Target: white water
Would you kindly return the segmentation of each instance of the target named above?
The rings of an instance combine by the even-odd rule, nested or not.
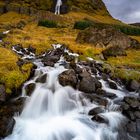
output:
[[[103,118],[107,119],[109,123],[107,124],[103,123],[99,123],[91,120],[91,117],[87,115],[89,110],[100,105],[92,103],[87,99],[83,98],[81,92],[74,89],[68,86],[63,88],[59,83],[57,78],[59,74],[66,70],[63,68],[65,67],[59,66],[59,63],[54,66],[56,67],[44,67],[42,63],[38,60],[35,60],[35,65],[36,63],[38,67],[36,70],[34,78],[26,83],[24,87],[29,83],[35,82],[36,78],[44,74],[47,74],[47,80],[45,84],[40,83],[36,83],[36,87],[31,97],[28,97],[23,111],[20,116],[15,117],[16,123],[12,134],[3,140],[117,140],[118,133],[117,131],[121,124],[125,119],[120,112],[110,111],[112,110],[100,114]],[[24,93],[26,91],[23,89]],[[61,63],[61,59],[59,62]]]
[[[60,15],[60,8],[62,4],[62,0],[57,0],[55,8],[55,14],[58,15],[56,14]]]

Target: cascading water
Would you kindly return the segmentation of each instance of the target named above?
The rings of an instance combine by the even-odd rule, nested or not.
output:
[[[31,97],[28,97],[24,108],[20,116],[14,117],[16,121],[12,134],[3,140],[119,140],[118,135],[118,131],[122,122],[126,119],[120,114],[122,113],[115,111],[111,111],[108,106],[105,111],[105,112],[100,114],[100,116],[107,120],[107,123],[99,123],[95,121],[92,121],[90,116],[88,115],[88,111],[92,108],[99,107],[97,106],[103,107],[98,104],[91,102],[83,96],[81,92],[70,87],[69,86],[63,87],[59,84],[58,79],[59,74],[66,70],[61,64],[61,59],[56,63],[54,67],[50,67],[46,66],[46,68],[40,61],[36,59],[32,56],[37,67],[35,74],[35,77],[31,80],[26,83],[32,82],[36,83],[36,87]],[[47,73],[47,78],[45,83],[37,83],[35,82],[38,77]]]
[[[62,0],[57,0],[55,8],[55,14],[58,14],[59,16],[60,12],[60,8],[62,4]]]

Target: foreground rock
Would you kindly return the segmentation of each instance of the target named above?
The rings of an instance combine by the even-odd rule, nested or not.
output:
[[[65,71],[59,75],[59,78],[58,78],[61,85],[64,86],[69,86],[67,85],[74,87],[72,88],[76,88],[78,80],[75,72],[73,69],[71,69],[66,71]]]
[[[129,123],[126,125],[127,131],[127,133],[128,131],[130,135],[138,139],[140,139],[140,97],[133,97],[129,96],[131,97],[125,97],[123,101],[122,108],[122,113],[129,119]]]
[[[24,102],[25,102],[25,98],[19,98],[18,100],[14,101],[10,101],[7,103],[4,104],[6,105],[0,106],[0,137],[4,137],[7,136],[12,133],[12,130],[15,123],[15,119],[14,121],[13,117],[16,113],[19,114],[20,114],[23,108]]]

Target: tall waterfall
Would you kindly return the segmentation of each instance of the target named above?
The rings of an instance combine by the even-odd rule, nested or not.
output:
[[[62,4],[62,0],[57,0],[55,8],[55,14],[58,14],[59,16],[60,12],[60,8]]]
[[[16,123],[12,134],[3,140],[119,140],[118,136],[118,132],[121,127],[122,122],[124,122],[125,118],[120,112],[111,110],[109,105],[102,114],[100,112],[100,116],[105,119],[109,123],[100,123],[96,121],[92,121],[90,115],[88,115],[88,112],[91,108],[102,107],[102,106],[94,102],[92,102],[85,98],[81,92],[72,88],[73,87],[66,86],[64,87],[60,85],[58,79],[58,75],[66,70],[61,64],[65,61],[62,56],[60,59],[55,65],[54,67],[44,66],[40,59],[33,56],[33,60],[37,67],[34,78],[24,84],[30,83],[35,83],[36,87],[30,98],[28,97],[24,108],[20,116],[16,116],[15,119]],[[36,79],[45,74],[47,75],[46,82],[44,83],[36,83]],[[30,58],[27,55],[26,58]],[[22,57],[25,58],[25,56]]]

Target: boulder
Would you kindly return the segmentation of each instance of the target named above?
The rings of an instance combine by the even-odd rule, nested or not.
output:
[[[47,74],[45,74],[41,76],[36,79],[36,82],[43,83],[45,83],[47,78]]]
[[[0,133],[0,137],[2,137],[2,138],[7,136],[11,134],[15,123],[15,120],[12,118],[15,114],[16,113],[20,114],[23,108],[25,100],[25,98],[21,97],[23,98],[19,98],[19,99],[7,102],[5,105],[0,106],[0,127],[1,125]]]
[[[82,78],[82,80],[80,81],[78,89],[83,92],[88,93],[94,93],[96,91],[95,78],[94,78],[90,76]]]
[[[130,91],[138,91],[140,87],[140,83],[138,81],[134,80],[131,80],[127,82],[126,85],[126,89]]]
[[[93,122],[94,121],[98,121],[96,122],[102,123],[109,124],[109,120],[100,115],[96,115],[92,117]]]
[[[124,49],[125,48],[123,48],[119,46],[112,46],[108,48],[103,51],[102,52],[104,56],[105,60],[106,59],[109,57],[123,56],[126,56],[127,55]]]
[[[68,69],[70,70],[65,71],[60,74],[58,78],[61,85],[64,86],[72,86],[74,88],[78,87],[77,86],[78,81],[75,71],[72,69]]]
[[[33,92],[36,86],[35,83],[31,83],[27,85],[26,84],[25,90],[27,95],[30,96]]]
[[[95,27],[91,27],[79,32],[78,37],[77,35],[76,41],[79,43],[87,43],[94,44],[95,46],[100,43],[101,45],[102,43],[105,47],[109,47],[113,46],[111,47],[117,46],[121,47],[123,49],[131,48],[135,47],[139,47],[140,45],[140,43],[134,39],[131,38],[125,34],[114,28],[110,27],[101,26],[97,26]],[[124,55],[126,53],[120,53]],[[133,43],[136,42],[138,43]],[[116,52],[117,54],[117,49]]]
[[[118,88],[115,82],[109,81],[109,86],[112,90],[113,89],[117,90]]]
[[[99,113],[103,113],[104,111],[104,109],[100,107],[96,107],[92,109],[91,109],[88,114],[89,115],[93,116],[99,114]]]

